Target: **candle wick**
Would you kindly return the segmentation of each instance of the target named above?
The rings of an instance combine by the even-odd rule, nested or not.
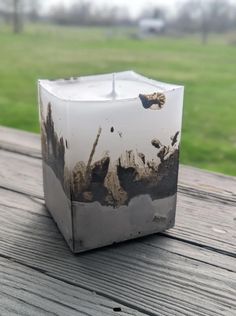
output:
[[[116,87],[115,73],[113,73],[112,76],[112,88],[111,92],[106,96],[109,98],[113,98],[111,99],[115,100],[117,96]]]
[[[113,73],[112,76],[112,90],[111,95],[114,100],[116,98],[116,94],[115,79],[115,73]]]

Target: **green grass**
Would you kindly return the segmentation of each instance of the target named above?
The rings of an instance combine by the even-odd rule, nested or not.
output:
[[[5,30],[0,31],[0,125],[4,125],[35,132],[39,131],[38,119],[36,82],[38,78],[57,78],[98,73],[103,73],[131,69],[153,78],[169,82],[185,85],[185,94],[184,117],[181,152],[181,162],[183,163],[229,174],[236,175],[236,46],[229,46],[223,38],[213,38],[208,45],[203,46],[198,38],[163,38],[146,40],[142,41],[128,38],[122,34],[111,39],[105,38],[103,29],[46,27],[27,28],[23,34],[15,35]]]

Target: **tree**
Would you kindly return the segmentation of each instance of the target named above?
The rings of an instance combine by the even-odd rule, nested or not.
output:
[[[23,29],[22,9],[22,1],[20,0],[13,0],[13,10],[12,14],[13,24],[13,32],[16,33],[20,33]]]
[[[71,6],[67,7],[60,3],[54,6],[50,11],[53,12],[49,17],[49,21],[50,20],[57,24],[66,25],[101,25],[105,26],[112,25],[126,25],[130,24],[130,18],[129,13],[125,7],[116,6],[108,5],[110,6],[105,5],[100,7],[92,5],[91,1],[84,0],[73,3]]]
[[[231,11],[232,13],[231,7],[228,0],[188,0],[180,7],[177,18],[175,22],[175,27],[180,30],[186,32],[199,32],[201,35],[202,43],[205,44],[207,43],[210,32],[223,32],[229,29],[232,24]]]
[[[203,44],[206,44],[208,40],[208,36],[210,32],[215,32],[219,33],[227,31],[230,27],[230,19],[231,7],[228,1],[226,0],[209,0],[207,1],[201,0],[200,4],[201,16],[201,28],[202,40]]]
[[[208,37],[210,30],[210,24],[209,13],[210,9],[209,7],[209,3],[201,1],[200,4],[200,8],[199,6],[200,12],[200,27],[201,33],[202,43],[205,44],[208,42]]]
[[[24,0],[2,0],[0,7],[6,18],[6,20],[10,21],[12,25],[13,32],[16,33],[20,33],[23,29],[23,10]]]
[[[31,22],[35,22],[39,20],[40,16],[39,13],[41,5],[40,1],[38,0],[28,0],[27,3],[27,15],[29,19]]]
[[[166,20],[166,10],[161,7],[152,6],[147,8],[146,8],[142,10],[141,14],[139,15],[139,19],[144,19],[148,18],[153,19],[159,19]]]

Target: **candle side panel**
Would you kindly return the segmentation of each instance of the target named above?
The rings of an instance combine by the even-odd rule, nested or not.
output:
[[[43,159],[52,169],[60,181],[67,196],[73,200],[84,202],[98,201],[103,205],[112,205],[116,207],[123,204],[127,205],[131,198],[137,195],[148,194],[154,199],[166,197],[176,193],[177,185],[180,131],[181,127],[182,107],[181,102],[182,94],[175,90],[167,99],[167,105],[159,111],[153,111],[143,108],[140,102],[129,102],[121,107],[112,101],[108,109],[107,105],[100,107],[96,104],[85,105],[80,104],[76,107],[61,101],[55,100],[47,93],[41,93],[42,114],[41,114]],[[133,114],[133,119],[129,120]]]
[[[96,150],[93,157],[94,161],[99,160],[102,154],[108,152],[112,161],[117,160],[121,154],[128,150],[136,150],[145,154],[147,160],[156,159],[156,149],[150,145],[153,138],[158,138],[162,144],[167,145],[171,143],[171,138],[179,130],[179,134],[176,145],[179,143],[181,134],[182,108],[182,92],[180,88],[170,93],[166,94],[166,103],[161,110],[155,110],[145,109],[140,100],[119,102],[111,101],[108,103],[74,103],[70,103],[69,123],[71,134],[70,140],[71,154],[71,163],[70,168],[73,168],[79,160],[86,162],[90,154],[93,144],[100,126],[102,130]]]
[[[61,184],[61,183],[51,167],[47,163],[43,162],[43,178],[44,192],[45,202],[46,206],[53,218],[56,223],[58,228],[72,251],[74,251],[74,239],[72,211],[72,205],[71,201],[65,193],[65,191]]]
[[[54,219],[58,227],[73,252],[74,249],[73,234],[71,196],[70,192],[69,171],[66,165],[65,157],[66,143],[66,133],[65,122],[63,119],[65,115],[65,105],[60,104],[44,91],[39,88],[39,101],[40,113],[41,135],[43,167],[43,182],[45,202],[47,208]]]
[[[144,109],[141,100],[127,101],[121,105],[111,101],[109,105],[105,104],[71,104],[69,113],[70,131],[70,151],[71,189],[73,201],[88,202],[98,201],[103,205],[112,205],[116,207],[123,205],[127,205],[132,198],[139,195],[149,194],[153,200],[170,196],[176,193],[177,189],[178,166],[179,162],[179,145],[181,133],[183,90],[178,88],[165,96],[166,104],[161,110]]]
[[[67,103],[51,96],[48,92],[41,88],[40,93],[41,115],[41,127],[42,149],[43,158],[44,162],[48,164],[52,169],[57,177],[60,181],[63,188],[68,198],[71,196],[70,189],[70,174],[69,163],[70,155],[68,142],[70,131],[68,127],[67,110]]]

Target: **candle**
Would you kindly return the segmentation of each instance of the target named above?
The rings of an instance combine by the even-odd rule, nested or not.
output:
[[[131,71],[117,73],[66,79],[53,81],[47,80],[39,80],[39,97],[42,143],[44,188],[46,205],[72,250],[78,252],[161,231],[173,226],[175,217],[178,164],[183,98],[183,87],[164,83],[148,79]]]

